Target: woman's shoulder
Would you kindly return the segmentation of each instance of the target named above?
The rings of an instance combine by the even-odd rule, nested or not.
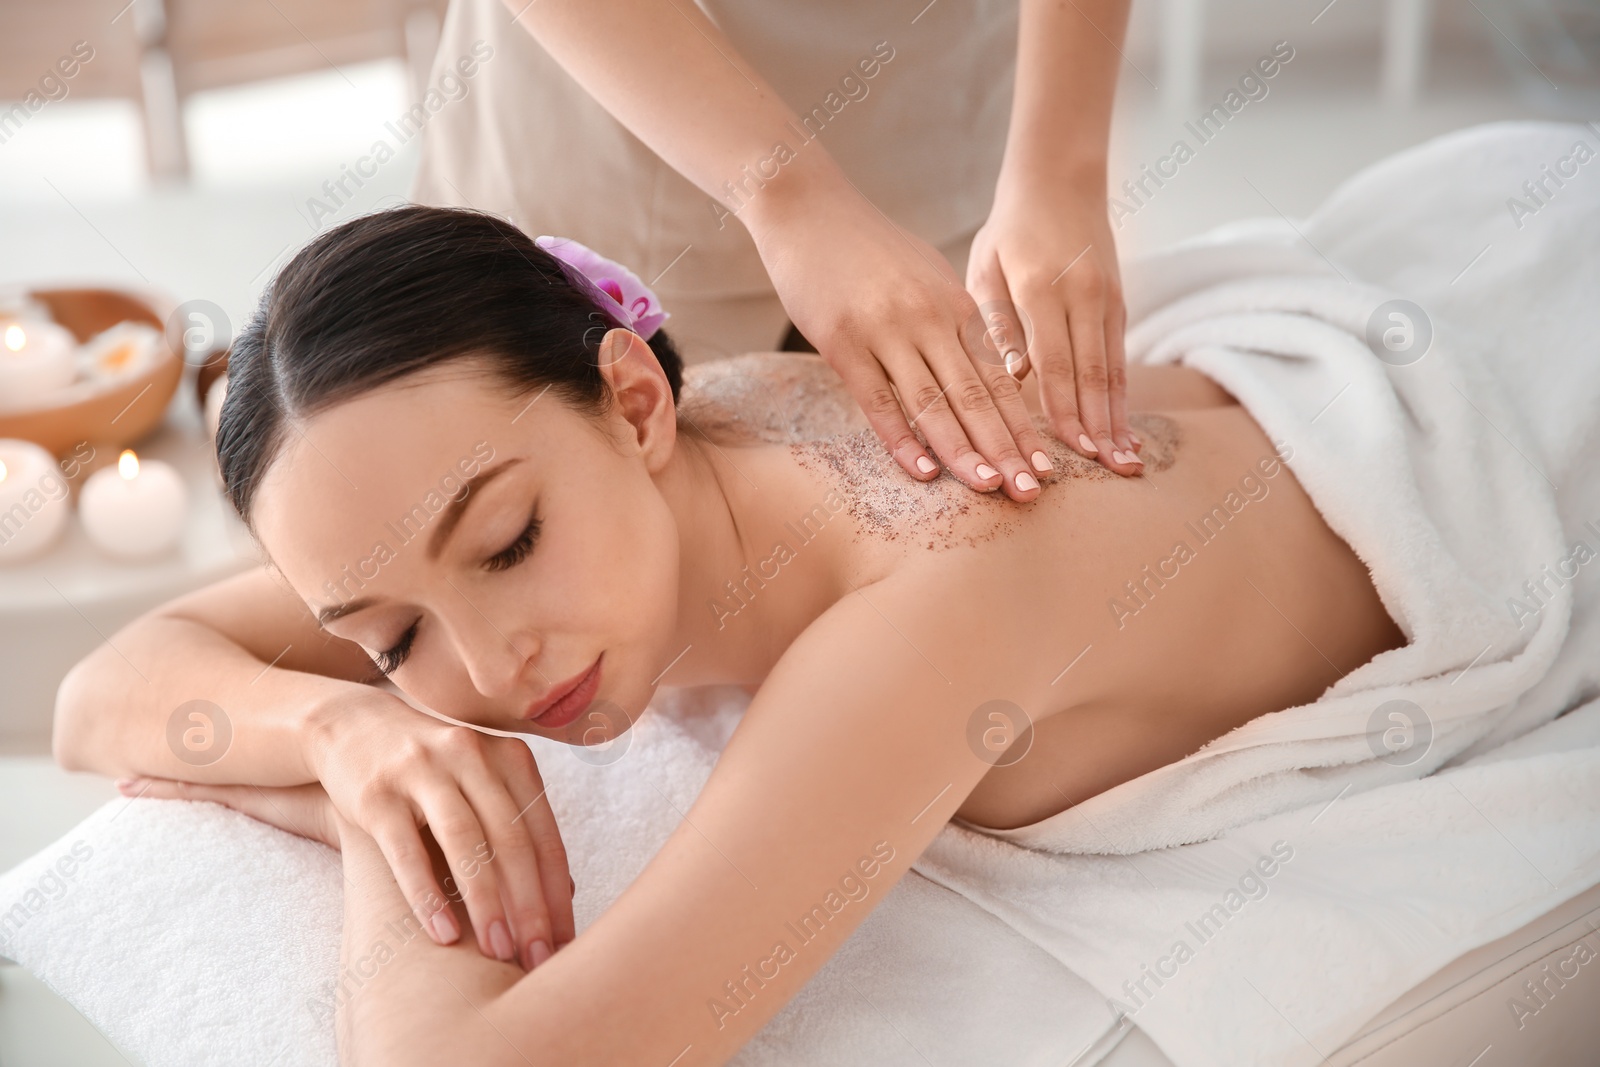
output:
[[[1068,502],[1084,503],[1077,496],[1092,486],[1107,500],[1096,499],[1095,507],[1103,512],[1119,494],[1129,492],[1133,483],[1056,441],[1042,416],[1034,416],[1034,426],[1042,435],[1053,469],[1039,478],[1046,491],[1038,501],[1020,505],[998,491],[974,492],[947,471],[925,483],[907,477],[870,427],[822,439],[792,443],[788,448],[797,466],[836,490],[863,538],[884,544],[936,553],[959,546],[971,548],[1013,540],[1027,530],[1049,541],[1064,535],[1060,524],[1077,512]],[[1174,421],[1160,414],[1139,414],[1131,421],[1145,439],[1146,472],[1160,474],[1173,465],[1182,433]]]
[[[689,429],[717,445],[782,444],[826,439],[867,427],[867,421],[840,376],[816,354],[784,352],[760,352],[687,366],[678,407],[679,421]]]

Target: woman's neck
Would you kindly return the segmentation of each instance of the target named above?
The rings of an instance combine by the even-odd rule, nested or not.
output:
[[[826,508],[813,509],[804,494],[813,491],[784,445],[721,446],[690,433],[680,433],[674,456],[656,481],[677,521],[680,559],[677,624],[658,684],[680,686],[715,684],[758,685],[788,646],[817,617],[851,588],[843,577],[849,540],[838,518],[830,531],[816,516],[830,514]]]

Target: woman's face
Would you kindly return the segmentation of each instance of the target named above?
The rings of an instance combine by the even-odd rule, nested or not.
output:
[[[653,479],[673,450],[670,390],[663,412],[638,414],[651,400],[619,403],[598,423],[551,392],[516,397],[473,362],[456,361],[366,393],[292,427],[255,500],[255,524],[264,548],[328,633],[361,645],[409,696],[446,716],[494,728],[540,734],[575,744],[595,744],[625,731],[653,695],[652,683],[678,650],[669,647],[677,616],[679,551],[676,519]]]

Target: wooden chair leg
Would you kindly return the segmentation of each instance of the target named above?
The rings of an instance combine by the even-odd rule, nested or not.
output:
[[[1161,75],[1160,88],[1163,107],[1171,114],[1192,110],[1199,98],[1204,45],[1205,0],[1166,0],[1161,42]]]
[[[149,171],[153,179],[159,182],[175,182],[187,180],[190,171],[183,121],[181,99],[178,93],[173,65],[166,49],[158,46],[144,49],[140,59],[140,74],[143,121]]]
[[[1388,0],[1383,45],[1382,95],[1387,101],[1395,105],[1408,106],[1416,102],[1425,75],[1429,38],[1431,0]]]
[[[436,10],[426,6],[416,6],[407,14],[404,24],[404,33],[406,56],[412,99],[420,101],[426,92],[441,34],[441,24]]]
[[[130,9],[140,48],[139,77],[148,170],[153,180],[160,182],[183,181],[190,175],[177,76],[171,57],[166,48],[168,16],[164,0],[133,0]]]

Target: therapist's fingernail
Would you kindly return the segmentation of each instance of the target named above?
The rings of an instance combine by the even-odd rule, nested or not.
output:
[[[1031,457],[1031,462],[1034,470],[1040,473],[1044,473],[1053,470],[1053,466],[1045,452],[1041,450],[1036,450]]]
[[[1015,476],[1014,483],[1019,491],[1030,491],[1038,488],[1038,483],[1034,477],[1027,472],[1020,472]]]
[[[532,942],[529,951],[533,969],[536,968],[549,959],[552,953],[548,944],[542,940]]]
[[[1128,461],[1126,454],[1119,450],[1113,450],[1110,455],[1113,460],[1118,463],[1127,463]]]
[[[916,464],[918,470],[925,474],[933,473],[937,468],[937,464],[931,459],[925,455],[917,457]]]
[[[503,961],[509,961],[513,959],[515,951],[508,929],[502,920],[496,919],[489,926],[489,940],[491,949],[495,957]]]
[[[1092,455],[1098,453],[1098,449],[1092,440],[1085,434],[1080,434],[1078,441],[1081,448],[1086,452]]]
[[[985,463],[979,463],[975,469],[976,474],[981,478],[986,480],[995,477],[998,473],[995,469]]]

